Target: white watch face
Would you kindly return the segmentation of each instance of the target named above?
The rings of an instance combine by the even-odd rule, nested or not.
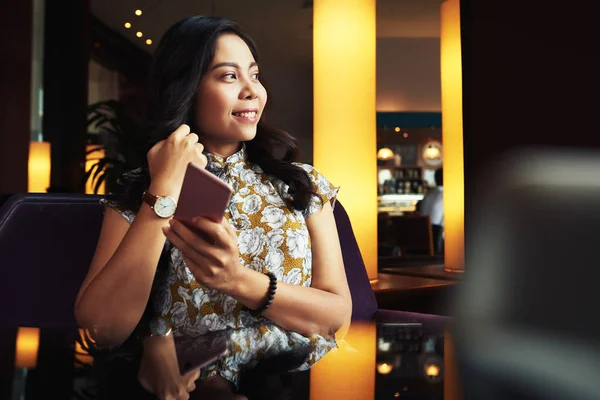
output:
[[[176,208],[176,204],[173,198],[166,196],[164,197],[159,197],[156,201],[154,205],[154,211],[159,217],[166,218],[173,216]]]

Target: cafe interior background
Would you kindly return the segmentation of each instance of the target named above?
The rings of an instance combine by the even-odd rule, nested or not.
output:
[[[101,0],[61,2],[2,1],[0,32],[10,61],[0,63],[0,88],[7,99],[0,111],[0,202],[13,192],[103,192],[109,189],[110,178],[94,188],[83,184],[84,175],[101,159],[124,168],[129,160],[115,155],[114,140],[100,129],[87,129],[88,112],[103,112],[98,102],[117,99],[102,106],[128,111],[117,123],[134,123],[144,96],[144,77],[160,34],[192,4],[192,14],[224,14],[244,24],[261,49],[272,102],[272,122],[296,135],[301,143],[301,161],[312,162],[341,188],[340,201],[349,212],[365,266],[380,308],[443,315],[449,310],[427,309],[428,299],[445,306],[444,298],[433,294],[422,298],[423,288],[403,292],[378,271],[377,222],[379,211],[408,217],[431,182],[431,172],[442,164],[445,177],[446,244],[443,265],[455,279],[464,264],[462,246],[477,253],[480,244],[492,244],[475,224],[489,184],[497,184],[480,171],[505,151],[532,145],[600,149],[600,138],[589,119],[598,112],[596,103],[583,100],[597,88],[598,58],[594,51],[597,5],[517,1],[493,2],[461,1],[468,43],[463,46],[444,39],[457,38],[456,13],[441,12],[452,0],[377,0],[376,27],[365,13],[343,14],[353,7],[339,7],[321,20],[309,1],[265,0],[260,4],[235,0],[147,2]],[[581,186],[573,184],[598,168],[596,156],[577,172],[576,156],[549,160],[555,185],[534,203],[518,202],[520,216],[528,218],[558,198],[562,203],[553,209],[553,218],[542,218],[516,231],[527,255],[507,264],[502,257],[471,258],[469,262],[478,277],[488,276],[487,286],[474,284],[471,301],[480,321],[489,322],[494,311],[522,312],[523,320],[534,324],[540,335],[525,343],[520,331],[510,331],[513,342],[496,348],[499,361],[511,370],[500,378],[490,351],[495,332],[508,333],[506,319],[492,321],[488,334],[476,337],[481,346],[477,367],[468,370],[462,384],[481,380],[482,363],[489,362],[491,388],[508,377],[520,384],[499,386],[555,392],[571,378],[588,379],[579,386],[593,389],[598,380],[589,379],[587,364],[558,354],[564,347],[552,345],[533,357],[531,351],[518,351],[515,342],[528,349],[560,331],[562,344],[595,343],[599,333],[592,324],[596,311],[594,253],[596,235],[567,235],[563,232],[580,232],[597,210],[597,200],[591,208],[589,187],[597,183],[592,176]],[[395,359],[379,359],[388,343],[404,344],[393,331],[395,339],[380,346],[378,335],[368,329],[363,340],[347,337],[360,352],[320,361],[311,373],[311,399],[332,398],[347,387],[346,398],[372,398],[382,379],[390,378],[382,391],[387,399],[403,396],[415,387],[440,398],[440,384],[452,383],[451,343],[439,328],[435,338],[422,341],[426,360],[406,357],[400,350],[404,366],[412,365],[421,385],[408,378]],[[21,390],[33,380],[49,394],[66,371],[73,371],[73,339],[22,324],[0,331],[0,353],[16,357],[0,357],[0,397],[6,393],[20,398]],[[2,268],[3,301],[9,312],[19,304],[46,304],[68,288],[64,278],[53,293],[30,275],[43,273],[44,262],[13,269],[34,253],[26,236],[20,252],[4,247],[11,268]],[[371,37],[374,42],[335,47],[337,36],[325,34],[326,22],[340,16],[356,23],[346,33],[360,32],[356,39]],[[352,59],[343,71],[360,72],[360,79],[347,81],[323,67],[333,56]],[[16,276],[32,286],[25,296],[8,296]],[[527,379],[542,368],[559,367],[557,374],[541,383]],[[537,240],[552,234],[561,240],[549,253]],[[511,272],[508,288],[499,288],[497,277]],[[507,195],[496,206],[501,210],[515,198]],[[506,161],[499,170],[501,177],[513,167]],[[440,342],[446,344],[442,361],[437,357]],[[86,149],[95,150],[85,169]],[[555,194],[565,188],[564,175],[569,182],[564,197]],[[344,0],[344,4],[366,4],[370,1]],[[393,276],[405,283],[416,276]],[[427,291],[445,286],[437,280]],[[71,353],[61,359],[58,353],[65,349]],[[589,347],[581,355],[596,355]],[[58,311],[45,307],[44,315]],[[463,230],[464,217],[471,228]],[[558,398],[578,398],[571,393]],[[586,398],[597,398],[598,389]],[[459,50],[464,51],[462,70]]]
[[[69,163],[76,165],[77,158],[66,143],[80,141],[81,132],[72,129],[75,123],[56,120],[57,111],[49,97],[60,91],[80,95],[61,101],[79,111],[84,110],[85,120],[78,123],[85,128],[85,172],[82,176],[87,194],[107,194],[119,173],[134,165],[128,134],[136,128],[143,105],[145,88],[144,78],[161,35],[168,26],[186,14],[224,15],[242,24],[258,44],[261,55],[261,74],[265,77],[272,107],[268,115],[271,123],[290,132],[300,141],[300,161],[316,164],[341,190],[340,198],[350,215],[371,282],[378,282],[377,239],[374,212],[396,217],[412,214],[428,189],[434,187],[433,172],[444,165],[444,159],[454,153],[445,153],[442,129],[442,2],[438,0],[377,0],[376,7],[375,43],[357,46],[367,52],[363,55],[355,54],[353,62],[365,59],[367,74],[336,86],[318,79],[322,52],[316,57],[313,42],[329,40],[327,32],[313,32],[313,5],[311,1],[264,0],[260,5],[237,0],[203,1],[155,1],[151,2],[90,0],[88,9],[81,5],[59,10],[42,0],[33,0],[33,6],[30,111],[30,142],[28,166],[28,192],[75,192],[73,183],[80,182],[65,172]],[[426,386],[439,396],[443,379],[442,360],[433,348],[439,336],[425,338],[431,361],[420,375],[427,380]],[[68,28],[57,28],[58,22],[50,17],[61,13],[77,19],[86,14],[90,47],[82,50],[81,42],[72,39],[67,43]],[[343,118],[328,118],[318,101],[335,102]],[[345,161],[365,168],[350,174],[342,161],[347,153],[360,155],[361,159]],[[21,344],[39,340],[39,333],[23,328]],[[70,75],[69,64],[87,63],[87,73]],[[391,372],[391,363],[378,362],[378,380]],[[451,33],[456,38],[459,34],[456,12]],[[364,357],[369,363],[375,349],[365,348]],[[322,384],[322,393],[333,393],[334,389],[326,389]],[[76,102],[85,96],[85,108]],[[338,164],[332,170],[326,158]],[[76,19],[71,19],[76,28],[81,28]],[[85,91],[77,86],[86,81]],[[63,123],[70,129],[56,129]],[[364,143],[371,151],[365,155]],[[370,189],[365,193],[365,181]]]
[[[314,115],[315,100],[321,92],[330,91],[328,101],[344,102],[345,88],[315,88],[313,54],[313,10],[311,1],[264,1],[259,8],[239,1],[174,2],[156,1],[145,4],[139,15],[136,1],[97,1],[90,1],[91,45],[87,81],[87,117],[89,121],[111,112],[112,106],[121,107],[117,124],[134,126],[143,106],[145,85],[143,79],[162,33],[172,22],[184,15],[197,14],[225,15],[241,23],[257,42],[262,56],[261,71],[268,85],[271,107],[268,116],[272,124],[290,132],[299,139],[300,161],[318,164],[324,162],[315,160],[316,121],[325,119]],[[373,185],[372,200],[376,193],[378,214],[394,218],[412,214],[428,189],[435,186],[433,172],[443,165],[444,156],[460,158],[459,150],[445,154],[442,127],[440,0],[377,0],[376,5],[375,108],[369,107],[377,127],[362,124],[362,131],[348,129],[349,121],[362,119],[353,111],[344,116],[346,126],[327,126],[324,135],[334,136],[324,158],[338,160],[351,141],[363,145],[356,136],[376,136],[376,148],[371,159],[377,159],[376,178],[368,177],[367,184]],[[29,192],[60,191],[60,187],[52,188],[50,180],[50,144],[42,129],[44,95],[43,72],[43,0],[36,0],[35,5],[34,39],[31,102],[31,151],[29,175]],[[107,133],[111,122],[99,126],[97,122],[87,127],[86,193],[104,194],[119,173],[136,163],[129,157],[131,142]],[[363,228],[357,234],[371,280],[377,279],[378,257],[400,255],[405,247],[407,254],[433,254],[425,236],[422,243],[394,243],[396,239],[378,219],[379,246],[373,242],[374,225],[371,211],[373,203],[353,204],[357,182],[349,187],[345,175],[341,182],[329,173],[330,179],[342,187],[341,200],[345,197],[354,222]],[[457,28],[446,36],[458,35],[458,21],[453,21]],[[447,190],[461,191],[459,185]],[[368,103],[368,97],[356,101]],[[460,269],[462,262],[457,261],[455,266]]]

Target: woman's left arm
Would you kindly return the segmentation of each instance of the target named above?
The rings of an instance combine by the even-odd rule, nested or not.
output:
[[[306,222],[311,239],[312,255],[312,281],[310,287],[289,284],[279,281],[272,305],[262,314],[285,329],[303,334],[317,333],[321,335],[332,334],[339,331],[344,326],[349,325],[352,309],[351,295],[348,285],[335,221],[331,204],[326,201],[322,209],[310,215]],[[230,295],[251,309],[257,309],[264,303],[270,279],[263,274],[244,267],[244,277],[238,281]]]
[[[297,332],[304,335],[319,334],[324,336],[338,332],[338,337],[345,331],[350,322],[352,307],[351,296],[346,277],[337,229],[331,204],[327,201],[320,210],[313,213],[305,220],[311,238],[312,256],[312,278],[311,287],[289,284],[278,280],[277,289],[272,304],[262,315],[287,330]],[[173,245],[181,249],[187,264],[199,282],[228,294],[250,309],[259,309],[266,301],[270,278],[264,274],[242,266],[240,262],[235,231],[225,220],[220,224],[199,217],[194,226],[203,234],[198,235],[179,222],[172,220],[171,228],[164,232]]]

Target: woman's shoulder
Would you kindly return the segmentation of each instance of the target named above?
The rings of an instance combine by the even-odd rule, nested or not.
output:
[[[316,167],[311,164],[307,163],[299,162],[292,162],[292,164],[303,169],[311,178],[314,181],[319,179],[320,178],[326,178],[319,171]]]
[[[315,170],[316,168],[312,165],[308,163],[298,162],[292,162],[293,165],[300,167],[306,171],[309,172]]]
[[[328,180],[317,168],[310,164],[306,163],[294,162],[293,164],[303,169],[307,173],[313,184],[313,194],[316,196],[312,196],[307,208],[304,212],[305,219],[306,218],[321,209],[325,202],[330,202],[333,208],[340,188]]]

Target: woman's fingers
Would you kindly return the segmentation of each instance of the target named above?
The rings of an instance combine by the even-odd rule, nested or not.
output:
[[[212,263],[205,255],[198,251],[184,240],[172,229],[168,229],[165,233],[166,237],[172,244],[172,245],[181,250],[185,263],[199,282],[206,283],[207,277],[212,276],[213,272],[211,271],[210,266]],[[209,244],[205,243],[202,247],[206,248]]]
[[[186,373],[183,377],[183,382],[188,392],[191,392],[195,390],[196,386],[195,382],[199,379],[200,375],[200,370],[199,368]]]
[[[224,217],[221,222],[216,222],[206,218],[200,217],[196,217],[192,223],[193,228],[204,233],[207,241],[212,242],[210,243],[222,247],[227,247],[227,245],[235,244],[237,247],[237,241],[232,239],[236,237],[235,232]]]
[[[180,140],[184,138],[189,134],[190,134],[190,127],[186,124],[181,124],[169,137],[173,139],[172,140],[176,141]]]
[[[217,239],[217,235],[211,232],[201,231],[195,231],[195,224],[189,227],[180,221],[173,219],[170,222],[171,229],[186,242],[192,246],[197,252],[203,254],[209,244],[216,245]]]
[[[166,389],[160,393],[157,397],[161,399],[168,400],[189,400],[189,394],[192,390],[188,390],[188,387],[184,385],[183,378],[182,376],[180,385],[169,389]]]
[[[182,228],[176,229],[172,226],[169,228],[163,228],[166,238],[170,241],[172,245],[179,249],[185,257],[189,258],[194,264],[200,265],[205,258],[202,255],[202,249],[209,245],[201,237],[194,238],[195,242],[193,245],[180,235]]]
[[[231,235],[234,237],[236,237],[236,233],[235,229],[234,229],[226,218],[223,218],[221,224],[229,235]]]

